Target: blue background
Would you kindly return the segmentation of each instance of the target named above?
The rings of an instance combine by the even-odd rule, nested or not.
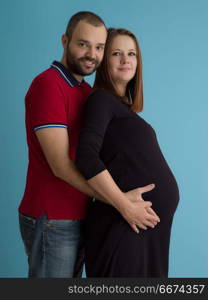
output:
[[[207,160],[207,125],[208,97],[207,78],[208,62],[207,58],[208,50],[208,0],[137,0],[125,1],[121,0],[103,1],[35,0],[1,1],[0,5],[1,73],[1,132],[0,213],[0,277],[27,277],[27,262],[19,232],[17,210],[24,190],[27,164],[27,150],[24,123],[24,96],[33,78],[39,73],[48,67],[54,59],[60,60],[62,55],[61,36],[71,15],[80,10],[90,10],[100,15],[105,21],[107,26],[125,27],[133,31],[139,39],[143,55],[145,108],[142,115],[156,130],[161,148],[178,181],[181,198],[173,224],[170,253],[170,277],[208,277],[208,265],[207,252],[208,238],[207,229],[208,225],[207,216],[208,207],[207,186],[208,175]],[[86,79],[92,84],[93,76]]]

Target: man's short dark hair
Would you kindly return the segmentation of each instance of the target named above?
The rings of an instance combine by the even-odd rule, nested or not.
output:
[[[75,28],[80,21],[85,21],[90,24],[97,27],[100,26],[104,26],[106,27],[104,22],[99,16],[94,13],[87,11],[80,11],[72,16],[68,22],[65,34],[69,37],[69,41],[71,39],[73,32]]]

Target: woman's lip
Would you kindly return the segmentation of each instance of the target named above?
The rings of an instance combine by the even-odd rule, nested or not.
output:
[[[128,71],[132,69],[128,68],[118,68],[118,70],[123,71]]]

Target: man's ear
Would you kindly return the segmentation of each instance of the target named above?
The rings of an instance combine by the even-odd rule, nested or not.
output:
[[[61,38],[62,42],[62,45],[64,49],[66,49],[68,42],[68,36],[65,34],[63,34]]]

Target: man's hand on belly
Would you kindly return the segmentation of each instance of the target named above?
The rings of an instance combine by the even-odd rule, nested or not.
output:
[[[142,199],[142,194],[150,191],[154,189],[155,187],[155,185],[154,184],[150,184],[143,187],[140,187],[129,191],[125,193],[127,197],[130,201],[134,203],[135,202],[144,201],[143,197]],[[160,222],[160,218],[159,217],[154,211],[151,207],[147,207],[146,209],[148,213],[157,218],[157,221],[152,222],[154,223],[155,226],[158,223],[156,222]]]

